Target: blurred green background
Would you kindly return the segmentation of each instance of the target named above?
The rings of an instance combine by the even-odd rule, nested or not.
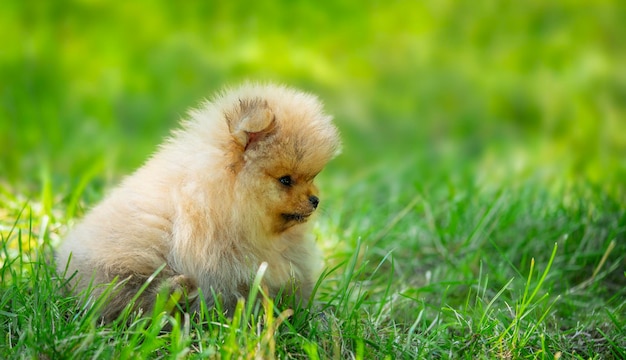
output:
[[[114,180],[139,165],[186,112],[224,86],[236,84],[245,79],[282,82],[318,94],[335,117],[344,137],[344,154],[330,165],[335,174],[362,172],[377,166],[413,168],[414,181],[438,174],[465,174],[488,181],[511,179],[531,173],[550,179],[583,179],[599,184],[623,200],[626,160],[626,6],[620,1],[353,1],[151,1],[84,1],[2,1],[0,14],[0,181],[13,188],[39,186],[41,176],[51,177],[55,190],[68,192],[84,174]]]

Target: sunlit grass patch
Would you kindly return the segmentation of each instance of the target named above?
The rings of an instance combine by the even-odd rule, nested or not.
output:
[[[64,282],[46,262],[37,257],[23,262],[6,250],[12,260],[2,265],[1,326],[6,330],[2,350],[7,358],[46,354],[51,357],[72,353],[77,357],[190,358],[212,357],[265,358],[374,358],[397,357],[530,358],[563,356],[618,358],[623,355],[623,311],[625,306],[619,265],[624,259],[622,244],[602,242],[600,251],[572,246],[591,240],[595,234],[602,234],[602,227],[594,228],[594,221],[606,221],[610,218],[590,218],[585,206],[562,212],[564,204],[527,184],[515,193],[479,191],[471,197],[462,196],[463,189],[421,194],[422,200],[413,202],[411,209],[390,207],[388,211],[369,213],[370,220],[359,219],[359,212],[339,221],[372,221],[382,225],[368,233],[358,226],[344,230],[342,238],[346,243],[336,255],[327,249],[331,265],[319,283],[315,306],[308,310],[279,309],[264,294],[261,280],[256,295],[260,303],[241,302],[231,318],[204,307],[197,317],[171,312],[171,305],[164,301],[150,314],[126,313],[120,321],[107,326],[100,322],[93,302],[85,303],[63,291]],[[352,199],[341,206],[355,203],[369,192],[357,189],[342,193]],[[596,214],[608,214],[605,210],[610,204],[595,199]],[[386,181],[373,182],[376,191],[388,191]],[[329,229],[320,225],[317,236],[324,236]],[[590,221],[585,232],[577,231],[586,221]],[[544,198],[532,198],[530,194],[545,194]],[[545,242],[546,237],[557,241],[557,245]],[[617,236],[624,236],[613,223]],[[45,248],[50,237],[44,235]]]

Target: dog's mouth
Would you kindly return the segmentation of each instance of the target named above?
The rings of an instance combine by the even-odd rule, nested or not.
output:
[[[285,213],[281,214],[283,219],[288,222],[293,221],[299,223],[307,222],[306,221],[311,214],[304,214],[292,213],[288,214]]]

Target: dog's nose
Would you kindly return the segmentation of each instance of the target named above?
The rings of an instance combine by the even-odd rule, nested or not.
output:
[[[319,203],[319,198],[316,196],[313,195],[309,197],[309,201],[313,207],[313,208],[317,208],[317,207]]]

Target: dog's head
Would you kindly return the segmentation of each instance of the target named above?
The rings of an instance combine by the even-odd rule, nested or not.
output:
[[[323,113],[321,105],[314,96],[282,87],[272,86],[251,85],[238,92],[238,98],[233,99],[234,105],[224,113],[232,139],[231,145],[232,161],[229,169],[235,173],[236,181],[236,192],[240,206],[246,206],[262,219],[264,228],[274,233],[281,233],[296,225],[305,223],[318,207],[320,200],[314,179],[330,159],[338,153],[340,146],[338,133],[329,116]]]

